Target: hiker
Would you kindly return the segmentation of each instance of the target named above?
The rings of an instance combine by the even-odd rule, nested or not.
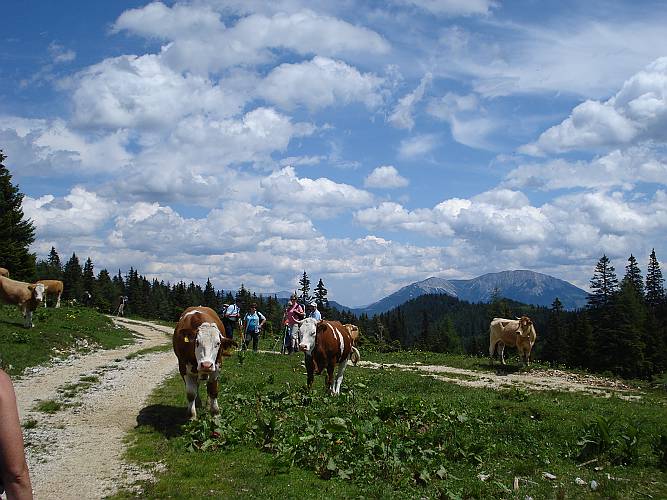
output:
[[[260,332],[262,327],[266,321],[266,317],[261,312],[257,311],[257,307],[255,303],[251,303],[248,313],[244,316],[245,332],[242,350],[246,350],[251,338],[253,343],[253,351],[257,353]]]
[[[295,343],[296,345],[298,335],[299,321],[303,320],[305,316],[303,308],[297,301],[297,294],[292,294],[284,312],[283,323],[287,325],[287,330],[285,344],[286,342],[288,354],[290,354],[296,350]]]
[[[0,494],[6,493],[8,499],[16,499],[27,500],[33,498],[28,466],[26,462],[24,445],[14,389],[10,377],[0,368],[0,428]]]
[[[307,314],[307,317],[315,319],[316,321],[320,321],[322,320],[322,316],[315,301],[311,301],[308,305],[306,310]]]
[[[234,303],[226,307],[223,314],[223,324],[225,328],[225,336],[229,338],[233,338],[233,330],[238,321],[240,317],[240,312],[241,298],[237,297]]]

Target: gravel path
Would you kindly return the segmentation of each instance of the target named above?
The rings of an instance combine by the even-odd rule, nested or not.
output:
[[[141,322],[114,318],[115,322],[136,332],[137,344],[113,350],[101,350],[82,356],[74,356],[56,365],[33,369],[15,384],[20,415],[23,423],[29,422],[33,427],[25,431],[27,453],[35,499],[83,499],[100,498],[142,477],[147,472],[123,464],[120,459],[124,450],[123,439],[126,433],[136,425],[136,419],[147,397],[160,382],[176,371],[177,363],[172,350],[139,355],[127,360],[128,355],[144,349],[170,343],[172,328]],[[64,408],[52,414],[36,411],[35,407],[39,402],[49,400],[67,403]],[[65,386],[75,394],[67,398],[63,391]],[[73,386],[82,382],[82,377],[90,377],[88,384]]]
[[[501,374],[457,368],[442,365],[406,364],[391,363],[381,364],[362,360],[357,366],[374,369],[394,369],[415,371],[442,381],[453,383],[464,386],[480,388],[505,389],[514,387],[532,390],[552,390],[568,392],[582,392],[607,397],[614,395],[627,400],[636,400],[641,398],[640,392],[616,380],[595,376],[575,373],[558,370],[551,370],[528,372],[520,372]]]

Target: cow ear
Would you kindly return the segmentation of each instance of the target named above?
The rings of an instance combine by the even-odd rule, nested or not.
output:
[[[36,285],[34,284],[29,284],[28,287],[29,290],[34,291],[36,287]]]
[[[232,347],[237,347],[238,343],[232,339],[225,337],[221,335],[221,348],[225,350],[229,349]]]

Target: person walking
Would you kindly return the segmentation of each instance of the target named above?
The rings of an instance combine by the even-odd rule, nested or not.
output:
[[[307,317],[315,319],[316,321],[320,321],[322,320],[322,316],[315,301],[311,301],[308,305],[306,310],[307,314]]]
[[[24,445],[14,389],[10,377],[0,368],[0,494],[6,493],[8,499],[29,500],[33,498],[28,466],[26,462]]]
[[[259,336],[261,329],[266,321],[266,317],[262,313],[258,311],[255,303],[252,303],[248,312],[244,317],[245,333],[243,344],[243,350],[246,350],[251,338],[253,345],[253,351],[257,353],[258,349]]]
[[[241,312],[240,310],[241,300],[238,296],[234,303],[230,305],[225,309],[222,321],[225,328],[225,335],[229,338],[233,338],[233,330],[238,321],[240,317]]]
[[[292,294],[284,312],[283,322],[287,325],[286,343],[288,355],[298,349],[298,346],[295,347],[295,343],[299,341],[298,336],[299,321],[305,318],[303,307],[298,303],[296,294]]]

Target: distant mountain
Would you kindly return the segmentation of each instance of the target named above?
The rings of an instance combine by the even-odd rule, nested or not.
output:
[[[489,302],[495,289],[499,291],[500,296],[523,303],[544,306],[549,306],[557,296],[562,303],[565,309],[576,309],[582,307],[586,304],[587,292],[567,282],[551,276],[526,270],[518,270],[487,274],[468,280],[449,280],[433,277],[406,286],[394,293],[364,308],[350,309],[357,315],[364,313],[370,316],[385,312],[414,298],[428,294],[444,294],[473,303],[480,302]]]
[[[289,299],[291,295],[294,292],[286,291],[277,291],[279,292],[262,293],[258,294],[264,297],[274,297],[274,296],[278,299]]]

